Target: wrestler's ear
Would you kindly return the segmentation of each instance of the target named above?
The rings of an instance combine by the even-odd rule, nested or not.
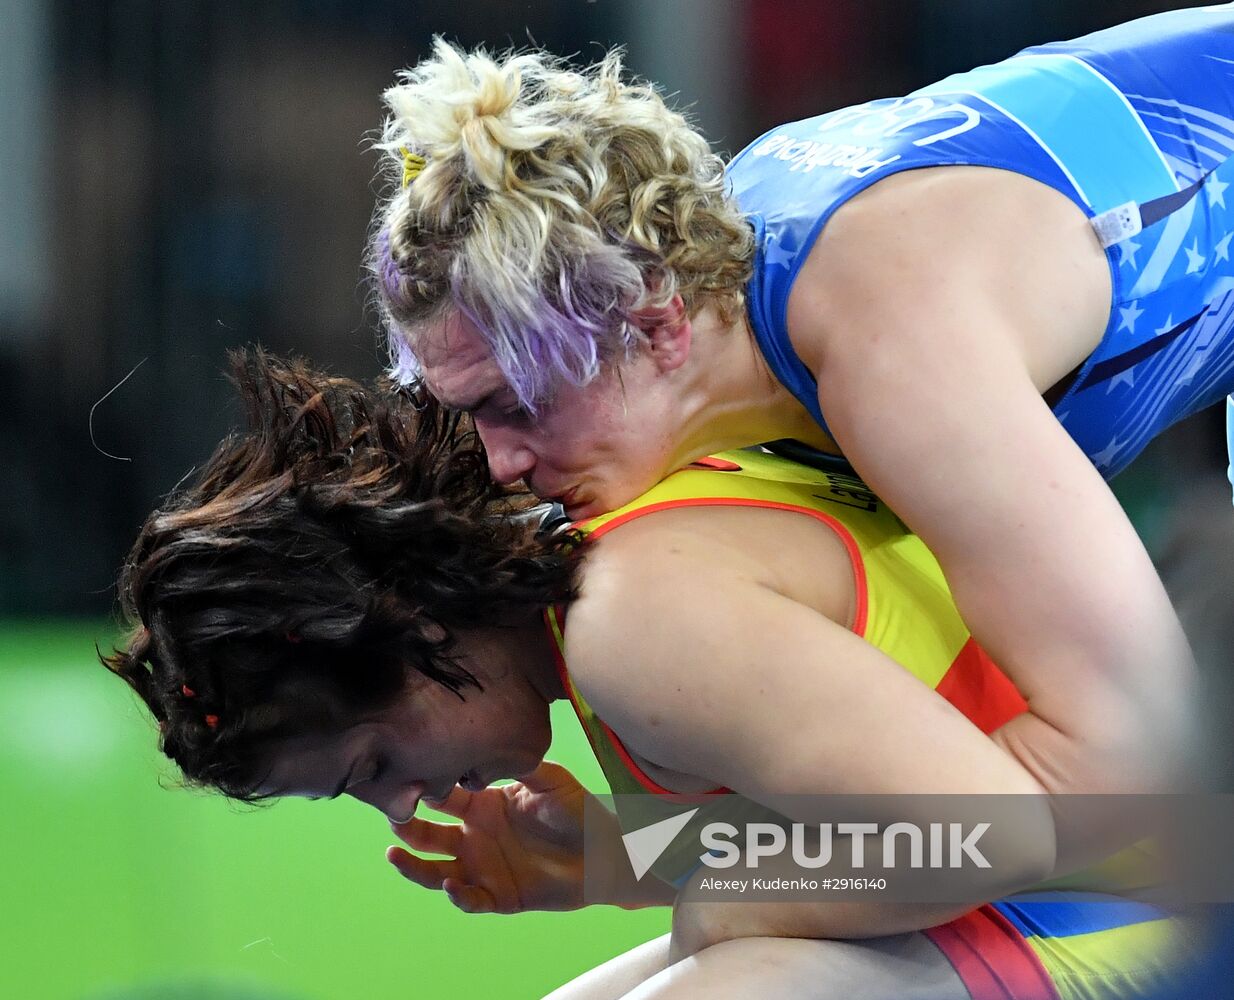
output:
[[[634,311],[632,318],[645,337],[653,359],[661,372],[669,372],[681,367],[689,355],[692,336],[692,325],[680,294],[675,294],[664,306],[644,307]]]

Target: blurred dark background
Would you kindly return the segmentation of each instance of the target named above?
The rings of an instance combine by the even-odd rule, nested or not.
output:
[[[372,206],[374,159],[364,139],[380,123],[380,94],[400,68],[418,61],[434,33],[489,48],[535,44],[590,62],[613,44],[627,45],[629,66],[678,95],[719,149],[732,153],[776,122],[911,89],[953,71],[1007,56],[1024,45],[1070,36],[1180,4],[1131,0],[946,0],[533,0],[476,0],[423,4],[369,0],[160,0],[0,0],[0,399],[0,459],[10,482],[0,521],[0,614],[104,614],[111,608],[114,572],[145,514],[208,451],[232,419],[222,370],[226,348],[258,340],[276,351],[296,350],[348,374],[374,376],[384,362],[359,263]],[[1207,454],[1218,469],[1221,448],[1215,420],[1202,420],[1169,448],[1164,471],[1172,478],[1186,456]],[[1157,517],[1152,474],[1141,470],[1131,501]],[[91,408],[140,363],[127,382],[96,407],[90,434]]]

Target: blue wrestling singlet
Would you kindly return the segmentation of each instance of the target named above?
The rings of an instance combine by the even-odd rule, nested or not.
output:
[[[1109,322],[1101,341],[1053,409],[1059,420],[1107,479],[1123,469],[1160,430],[1234,391],[1234,260],[1234,176],[1234,3],[1155,15],[1071,41],[1032,47],[1003,62],[955,75],[903,97],[876,101],[778,127],[743,150],[727,168],[734,194],[755,227],[759,249],[747,300],[753,331],[774,373],[826,428],[813,377],[794,353],[786,329],[786,307],[795,276],[831,213],[868,186],[901,170],[956,164],[1004,168],[1041,181],[1068,196],[1088,214],[1107,254],[1114,287]]]

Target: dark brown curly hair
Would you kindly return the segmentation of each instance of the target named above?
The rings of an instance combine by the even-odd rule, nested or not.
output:
[[[465,423],[430,400],[323,374],[300,361],[278,361],[257,348],[231,355],[232,376],[247,410],[247,427],[225,438],[196,480],[148,517],[122,570],[118,587],[122,611],[133,632],[123,647],[100,659],[139,694],[159,724],[161,748],[192,784],[213,787],[236,799],[256,801],[271,748],[282,740],[312,732],[337,732],[395,701],[413,670],[459,694],[478,682],[450,654],[458,631],[501,623],[573,596],[574,544],[537,541],[530,498],[501,489],[492,483],[478,439]]]

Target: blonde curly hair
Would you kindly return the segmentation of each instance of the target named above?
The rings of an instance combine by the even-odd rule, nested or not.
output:
[[[392,377],[404,384],[418,381],[415,337],[424,326],[454,308],[479,328],[520,403],[533,414],[562,382],[585,385],[611,358],[625,356],[640,335],[631,314],[642,307],[663,305],[679,292],[692,315],[709,300],[727,321],[737,315],[752,268],[753,236],[727,189],[721,160],[697,131],[648,84],[624,79],[621,52],[611,50],[601,62],[581,71],[542,51],[491,55],[482,50],[467,53],[437,37],[432,56],[400,75],[400,82],[383,95],[389,110],[378,145],[391,192],[378,206],[367,258],[391,349]],[[401,184],[406,156],[422,157],[425,165],[409,184]]]

